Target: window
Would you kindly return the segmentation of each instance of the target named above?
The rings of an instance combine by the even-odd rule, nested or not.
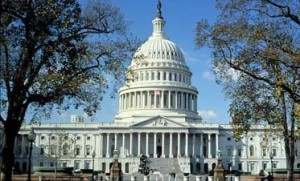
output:
[[[50,148],[50,154],[53,155],[55,154],[55,145],[51,145]]]
[[[41,161],[39,164],[40,167],[43,167],[44,165],[43,161],[42,163]]]
[[[88,135],[87,140],[90,140],[92,138],[89,136]],[[132,96],[131,95],[131,97],[132,97]]]
[[[86,147],[86,155],[91,155],[91,147]]]
[[[68,136],[64,136],[64,140],[67,140],[68,138]]]
[[[242,155],[242,149],[240,147],[238,150],[238,156],[241,157]]]
[[[85,163],[85,167],[83,168],[88,169],[90,168],[90,161],[86,161]]]
[[[169,73],[169,81],[172,81],[172,73]]]
[[[41,136],[41,140],[44,140],[45,138],[45,136]]]
[[[266,170],[267,166],[267,162],[263,162],[262,165],[262,169],[265,170]]]
[[[239,171],[243,170],[242,163],[238,163],[238,170],[241,170]]]
[[[63,148],[63,155],[68,155],[68,150],[69,150],[67,145],[64,145]]]
[[[254,171],[254,163],[250,163],[250,170],[253,171]]]
[[[75,161],[74,166],[75,169],[79,169],[80,165],[80,161],[76,160],[78,161]]]
[[[75,155],[80,155],[80,147],[76,147],[75,150]]]
[[[177,81],[177,74],[175,72],[174,77],[174,81]]]
[[[253,141],[253,137],[249,137],[251,138],[248,140]]]
[[[231,141],[231,137],[227,137],[227,141]]]
[[[227,148],[227,156],[232,156],[232,149],[231,148]]]
[[[51,136],[51,139],[54,140],[55,140],[55,136]]]
[[[40,155],[44,155],[44,147],[41,146],[40,149]]]
[[[80,136],[78,136],[77,135],[76,140],[80,140]]]
[[[54,163],[52,162],[50,162],[50,167],[54,167]]]
[[[249,149],[250,153],[250,156],[254,156],[254,146],[252,144]]]
[[[273,162],[273,168],[276,169],[277,167],[277,162]]]
[[[155,74],[154,76],[154,72],[151,72],[151,80],[154,80]]]
[[[300,163],[297,163],[297,168],[300,168]]]
[[[149,74],[150,73],[146,72],[146,75],[145,79],[146,81],[149,80]]]
[[[263,157],[266,157],[267,155],[267,149],[265,148],[263,148],[262,152],[263,150]]]
[[[166,80],[166,72],[163,72],[163,80]]]
[[[277,156],[277,151],[274,147],[272,150],[272,155],[273,157]]]
[[[158,72],[157,75],[157,80],[160,80],[160,72]]]

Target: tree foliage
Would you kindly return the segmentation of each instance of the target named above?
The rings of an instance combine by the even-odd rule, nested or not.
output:
[[[223,1],[219,0],[217,6],[222,12],[212,27],[204,20],[199,21],[197,25],[195,42],[198,47],[209,45],[212,50],[213,64],[218,82],[223,85],[226,95],[231,100],[229,112],[232,118],[232,124],[235,136],[239,138],[247,133],[253,124],[268,124],[280,130],[285,143],[285,148],[289,173],[289,180],[293,180],[292,171],[293,173],[294,156],[295,128],[298,124],[300,112],[300,46],[299,42],[300,34],[300,2],[295,0],[287,0],[283,1],[275,0],[260,0],[256,1],[244,0],[229,0]]]
[[[115,91],[117,85],[124,79],[123,74],[126,62],[136,47],[136,41],[127,31],[127,24],[118,8],[111,4],[100,1],[88,1],[86,6],[82,7],[76,0],[41,0],[37,1],[29,0],[25,1],[9,0],[2,0],[0,4],[0,101],[0,120],[4,127],[5,139],[2,155],[3,159],[2,169],[5,181],[10,179],[13,156],[13,143],[28,110],[32,110],[34,116],[41,114],[47,115],[54,106],[63,111],[73,105],[75,108],[82,107],[89,116],[99,109],[103,94],[111,87]]]

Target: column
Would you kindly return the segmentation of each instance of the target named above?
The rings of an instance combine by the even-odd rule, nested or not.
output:
[[[157,96],[157,90],[154,90],[154,108],[157,108],[157,98],[158,94]]]
[[[218,144],[218,136],[219,136],[216,132],[215,137],[216,135],[216,153],[217,153],[219,149]]]
[[[211,158],[212,157],[211,152],[211,134],[208,134],[208,157]]]
[[[114,145],[115,143],[114,150],[117,150],[117,134],[119,133],[115,133],[115,138],[114,143],[115,141]]]
[[[200,142],[199,140],[200,146],[200,151],[199,149],[200,153],[200,157],[203,157],[203,135],[204,134],[200,133]]]
[[[188,151],[188,133],[185,133],[185,156],[188,157],[189,156]]]
[[[138,151],[137,156],[140,156],[140,152],[141,146],[140,142],[141,140],[141,133],[138,133]]]
[[[130,153],[130,156],[132,156],[132,137],[133,133],[130,133],[130,149],[129,147],[130,151],[129,149]]]
[[[83,134],[83,142],[82,149],[83,151],[82,152],[85,157],[86,155],[86,134]]]
[[[178,93],[179,92],[175,91],[175,109],[178,109]]]
[[[136,92],[133,92],[133,96],[132,101],[133,99],[133,105],[132,103],[134,109],[135,107],[136,109],[136,104],[137,106],[136,101]]]
[[[192,156],[195,157],[195,138],[196,134],[194,132],[193,137],[192,150]]]
[[[170,110],[171,106],[171,91],[168,91],[168,107]]]
[[[160,99],[161,103],[160,108],[164,108],[164,91],[162,89],[161,94],[161,101]]]
[[[103,156],[103,135],[104,134],[100,133],[100,141],[98,142],[100,142],[99,146],[99,150],[100,158],[104,157]]]
[[[141,105],[142,103],[141,108],[145,108],[145,96],[143,91],[141,91]]]
[[[170,137],[169,150],[169,158],[173,158],[172,147],[173,137],[173,133],[170,133]]]
[[[188,102],[189,104],[188,99],[188,93],[186,93],[185,100],[185,107],[187,111],[188,109]]]
[[[146,156],[148,157],[149,156],[148,149],[149,133],[146,133]]]
[[[178,135],[178,141],[177,146],[177,150],[178,154],[177,152],[179,158],[181,156],[180,153],[180,146],[181,148],[180,143],[180,133],[176,134]]]
[[[126,154],[125,151],[125,133],[123,133],[122,136],[122,154],[124,158]]]
[[[160,157],[165,158],[165,133],[162,133],[162,156]]]
[[[147,91],[147,107],[150,108],[151,106],[151,100],[150,91]]]
[[[153,154],[153,158],[157,158],[157,154],[156,149],[157,145],[156,141],[157,133],[154,133],[154,148],[153,152],[154,150]]]
[[[126,110],[127,108],[127,101],[126,94],[123,94],[124,99],[123,106],[124,104],[124,108],[122,109]]]
[[[95,139],[94,146],[95,148],[94,149],[95,153],[97,156],[98,157],[100,150],[99,152],[100,146],[101,145],[97,143],[101,142],[99,140],[100,135],[98,134],[96,134],[94,135]]]
[[[182,91],[181,94],[181,109],[184,109],[184,95]]]
[[[106,158],[109,158],[110,156],[109,145],[110,137],[109,139],[110,136],[108,132],[107,135],[107,143],[106,154]]]

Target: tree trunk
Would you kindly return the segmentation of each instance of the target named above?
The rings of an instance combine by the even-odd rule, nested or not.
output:
[[[2,157],[1,174],[1,181],[11,181],[12,179],[12,169],[14,165],[14,146],[15,138],[16,136],[15,131],[4,128],[4,148],[3,146],[1,157]]]

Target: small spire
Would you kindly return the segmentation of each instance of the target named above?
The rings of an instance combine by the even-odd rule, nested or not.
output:
[[[162,1],[158,0],[157,7],[157,18],[159,18],[163,19],[162,15],[161,6],[162,8],[161,2]]]

